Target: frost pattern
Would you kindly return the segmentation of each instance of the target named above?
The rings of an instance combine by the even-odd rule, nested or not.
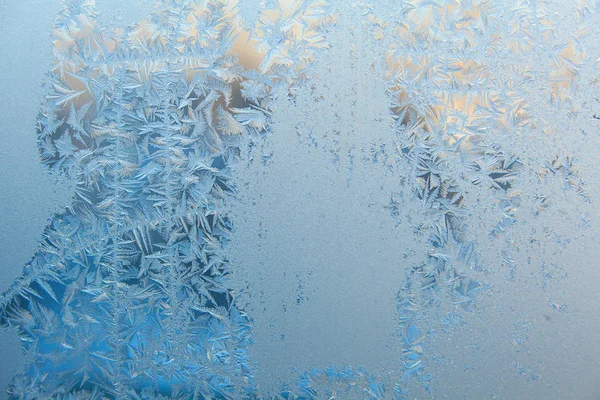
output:
[[[239,134],[261,125],[249,104],[232,104],[232,91],[240,91],[241,69],[226,53],[231,41],[230,25],[220,20],[226,5],[215,1],[202,4],[189,3],[183,7],[168,3],[138,27],[130,27],[119,33],[99,30],[94,6],[86,1],[70,4],[58,17],[55,30],[58,60],[55,72],[49,77],[47,99],[38,118],[40,151],[43,164],[76,178],[77,184],[72,204],[47,227],[40,250],[26,267],[22,278],[3,297],[3,321],[20,328],[27,355],[25,366],[13,381],[11,391],[15,397],[46,398],[61,396],[84,398],[108,396],[117,398],[196,397],[230,397],[252,386],[244,348],[248,334],[248,319],[232,305],[232,295],[223,282],[228,269],[222,254],[222,243],[230,228],[227,217],[220,212],[222,201],[229,194],[227,164],[235,154]]]
[[[394,144],[363,143],[357,148],[321,137],[320,126],[298,127],[335,162],[341,148],[350,171],[356,155],[370,154],[369,161],[402,171],[401,190],[390,193],[390,216],[402,222],[405,210],[418,205],[420,218],[412,227],[415,237],[425,237],[429,248],[417,265],[403,265],[405,276],[396,298],[402,374],[393,388],[357,365],[320,367],[300,373],[297,381],[270,395],[282,398],[404,398],[422,390],[436,392],[432,371],[441,361],[429,351],[439,334],[467,324],[477,306],[476,295],[517,279],[535,253],[550,248],[552,257],[532,276],[545,291],[562,269],[560,251],[570,245],[574,222],[589,230],[588,203],[592,200],[578,165],[584,143],[557,132],[598,128],[597,118],[585,101],[596,98],[599,47],[590,31],[560,24],[560,10],[554,3],[469,1],[329,2],[314,0],[291,2],[241,0],[239,8],[220,0],[161,0],[147,18],[126,27],[104,27],[93,0],[68,0],[57,18],[54,31],[56,63],[45,84],[46,98],[38,118],[38,140],[42,164],[77,181],[73,203],[47,227],[39,250],[25,267],[23,275],[2,297],[1,323],[19,329],[26,362],[11,384],[13,398],[261,398],[247,349],[252,339],[252,317],[240,307],[228,282],[227,244],[233,225],[225,207],[236,202],[232,176],[237,165],[250,162],[258,149],[264,162],[270,158],[266,138],[279,133],[270,127],[279,100],[294,102],[313,89],[323,55],[331,49],[336,33],[354,42],[348,62],[354,64],[374,48],[372,68],[385,76]],[[599,3],[582,1],[568,10],[571,20],[592,25],[598,21]],[[246,27],[244,47],[260,60],[256,70],[244,69],[235,54],[237,27]],[[541,217],[560,213],[568,202],[576,202],[576,214],[561,228]],[[549,311],[566,312],[563,299],[550,296]],[[561,246],[551,249],[548,241],[536,242],[540,232]],[[513,335],[518,346],[525,341],[519,331]],[[342,71],[341,61],[324,67]]]

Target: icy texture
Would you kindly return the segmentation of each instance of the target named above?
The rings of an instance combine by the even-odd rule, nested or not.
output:
[[[43,92],[39,84],[50,63],[52,54],[51,50],[50,33],[56,15],[60,8],[59,1],[33,0],[28,2],[0,1],[0,86],[1,90],[0,103],[0,214],[0,292],[6,291],[22,272],[22,268],[36,250],[45,227],[54,212],[59,212],[70,202],[73,186],[56,175],[52,176],[45,171],[39,160],[35,133],[33,129]],[[15,373],[23,363],[20,350],[20,342],[16,329],[0,329],[0,399],[7,398],[6,390]]]
[[[133,0],[126,2],[118,0],[98,0],[97,5],[101,23],[105,25],[128,25],[133,24],[146,17],[152,11],[152,7],[154,4],[154,0]]]
[[[247,370],[245,362],[246,319],[232,307],[231,295],[222,282],[226,269],[221,252],[221,240],[229,229],[227,220],[218,210],[228,191],[226,165],[235,147],[235,134],[247,129],[232,116],[231,92],[234,83],[241,80],[230,57],[226,56],[230,26],[217,20],[225,6],[214,1],[202,7],[170,8],[167,4],[148,21],[139,36],[132,27],[115,38],[115,32],[99,31],[93,5],[78,1],[61,11],[56,24],[57,70],[48,80],[47,102],[41,108],[38,133],[42,162],[52,170],[59,170],[77,180],[74,198],[66,212],[55,217],[45,232],[41,248],[25,269],[23,277],[3,296],[3,320],[20,328],[26,351],[26,365],[13,381],[13,395],[46,398],[68,393],[84,398],[98,392],[119,398],[142,396],[203,394],[207,397],[242,391]],[[199,31],[181,50],[175,47],[190,15],[212,32]],[[184,70],[170,66],[176,62],[184,63],[190,59],[188,81]]]
[[[48,224],[39,248],[19,279],[1,296],[1,322],[20,331],[25,361],[9,389],[14,398],[308,398],[517,397],[532,393],[573,397],[567,388],[584,381],[577,398],[593,397],[593,388],[594,344],[572,355],[565,343],[581,343],[599,322],[597,317],[567,319],[571,310],[587,310],[598,271],[591,269],[591,248],[598,248],[594,227],[599,214],[592,203],[600,181],[593,167],[599,123],[600,3],[582,1],[573,6],[558,2],[494,1],[275,1],[167,0],[111,9],[109,1],[68,0],[54,22],[54,66],[44,83],[45,96],[36,125],[42,165],[77,182],[71,204]],[[528,380],[519,390],[466,385],[456,369],[481,371],[496,359],[499,376]],[[560,374],[570,384],[552,388]],[[479,364],[472,360],[493,355]],[[573,367],[576,359],[587,368]]]

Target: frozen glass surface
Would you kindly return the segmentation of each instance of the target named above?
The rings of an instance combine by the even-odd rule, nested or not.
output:
[[[596,338],[600,323],[598,210],[600,143],[600,5],[599,1],[291,0],[76,0],[23,2],[0,0],[0,167],[0,324],[1,390],[14,399],[494,399],[599,399],[600,345]]]

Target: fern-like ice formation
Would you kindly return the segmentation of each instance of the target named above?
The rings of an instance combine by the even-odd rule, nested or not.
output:
[[[9,387],[13,398],[87,398],[150,399],[257,398],[266,396],[255,383],[255,367],[246,350],[252,339],[252,316],[241,309],[228,282],[227,244],[233,225],[225,206],[236,202],[231,178],[237,164],[250,162],[269,135],[278,135],[270,126],[279,96],[293,103],[296,94],[312,90],[315,61],[330,49],[331,32],[346,28],[362,38],[350,61],[367,56],[368,45],[378,48],[374,65],[386,79],[390,121],[394,134],[394,149],[360,148],[370,159],[402,172],[407,197],[390,192],[391,218],[401,218],[407,202],[419,206],[423,217],[413,226],[415,235],[426,236],[429,249],[417,265],[403,265],[405,276],[396,298],[401,373],[395,388],[388,387],[359,366],[316,366],[272,395],[281,398],[321,398],[343,393],[349,398],[401,398],[407,395],[415,375],[424,387],[430,387],[428,339],[439,328],[459,324],[475,302],[475,294],[490,288],[491,270],[510,266],[509,280],[514,277],[520,233],[511,233],[523,207],[544,214],[551,197],[543,192],[547,182],[557,175],[562,190],[574,190],[584,202],[590,200],[568,146],[557,154],[556,147],[566,139],[553,135],[560,126],[544,106],[559,110],[566,103],[576,109],[576,95],[588,96],[593,87],[582,87],[581,79],[592,77],[585,32],[576,32],[577,40],[558,41],[552,34],[558,16],[525,2],[447,1],[354,2],[243,0],[236,6],[222,0],[160,0],[149,16],[128,27],[104,26],[93,0],[66,0],[53,31],[55,65],[45,81],[46,99],[40,110],[37,129],[41,161],[48,168],[74,178],[77,184],[71,205],[47,227],[39,250],[25,267],[22,277],[0,298],[2,324],[18,328],[27,360]],[[599,11],[597,4],[581,2],[573,11],[582,21]],[[309,132],[314,144],[332,155],[339,150],[337,145]],[[531,138],[552,138],[536,153],[523,144]],[[238,61],[254,57],[256,69],[246,68]],[[533,82],[539,74],[552,83]],[[498,247],[495,260],[487,249]],[[541,68],[532,59],[550,63]]]

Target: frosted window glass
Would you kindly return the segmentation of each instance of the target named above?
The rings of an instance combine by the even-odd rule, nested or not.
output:
[[[596,1],[291,0],[78,0],[17,2],[0,0],[1,159],[0,224],[0,324],[1,390],[11,399],[426,399],[430,398],[593,399],[599,398],[600,343],[595,339],[600,323],[598,220],[600,120],[600,3]]]

